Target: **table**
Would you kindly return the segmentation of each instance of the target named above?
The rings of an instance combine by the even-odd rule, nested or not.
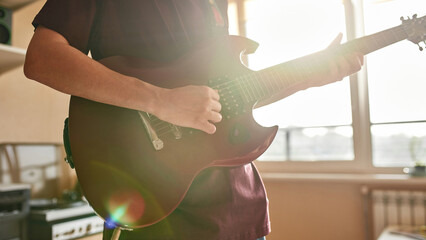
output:
[[[421,227],[420,226],[416,227],[410,226],[390,226],[385,229],[381,234],[377,240],[426,240],[426,228],[425,226]]]

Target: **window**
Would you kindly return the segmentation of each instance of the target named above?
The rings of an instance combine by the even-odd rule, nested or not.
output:
[[[279,125],[280,129],[272,145],[260,159],[264,164],[273,162],[283,164],[287,170],[291,166],[301,167],[315,171],[319,168],[328,169],[344,169],[351,171],[370,169],[374,166],[383,167],[409,166],[413,157],[424,161],[426,157],[426,111],[422,110],[426,104],[426,94],[422,93],[422,89],[426,89],[426,81],[420,81],[426,75],[420,64],[426,60],[425,54],[417,50],[414,44],[404,41],[368,55],[364,68],[360,73],[342,81],[318,88],[313,88],[299,92],[276,103],[255,110],[254,115],[257,121],[264,126]],[[419,9],[426,10],[426,2],[422,0],[391,0],[387,1],[373,0],[356,1],[326,0],[322,1],[310,0],[293,1],[289,0],[237,0],[231,3],[233,15],[237,20],[230,19],[230,23],[240,23],[240,26],[231,29],[239,29],[239,33],[261,43],[256,53],[248,59],[250,68],[258,70],[324,49],[341,32],[346,36],[360,36],[374,33],[400,24],[399,16],[416,13],[420,16],[425,15]]]
[[[388,47],[379,52],[368,57],[368,77],[370,112],[373,154],[373,165],[378,166],[406,166],[411,165],[415,162],[426,162],[426,96],[425,92],[426,87],[424,63],[426,59],[424,52],[417,51],[410,42],[406,41]],[[395,0],[386,2],[374,1],[364,1],[365,30],[367,34],[397,25],[400,21],[395,17],[400,15],[406,18],[416,13],[420,16],[426,15],[426,2],[421,0]]]

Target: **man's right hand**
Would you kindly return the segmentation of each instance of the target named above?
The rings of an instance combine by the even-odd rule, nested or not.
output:
[[[220,98],[218,92],[206,86],[195,86],[192,85],[173,89],[161,89],[158,96],[159,100],[158,104],[154,110],[153,108],[153,114],[162,120],[179,126],[188,127],[201,130],[209,134],[213,134],[216,130],[214,123],[219,123],[222,119],[222,115],[220,114],[221,106],[219,99]]]
[[[24,72],[27,77],[64,93],[108,104],[152,113],[162,120],[181,126],[201,130],[212,135],[216,130],[214,123],[220,122],[222,118],[220,113],[221,107],[218,92],[206,86],[189,86],[173,89],[164,89],[147,83],[133,77],[126,76],[111,70],[90,58],[69,44],[68,40],[60,34],[40,25],[36,30],[27,51]]]

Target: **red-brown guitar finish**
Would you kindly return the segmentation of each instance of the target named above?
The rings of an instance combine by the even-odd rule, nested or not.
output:
[[[155,223],[166,217],[179,205],[196,175],[204,169],[213,166],[234,166],[250,163],[263,153],[270,145],[277,131],[277,127],[266,128],[258,125],[253,118],[251,111],[255,102],[248,106],[249,111],[229,118],[225,118],[218,124],[216,133],[212,135],[199,131],[183,130],[183,136],[177,140],[172,134],[160,137],[164,144],[162,150],[155,150],[137,111],[104,104],[72,96],[69,115],[70,122],[69,127],[71,148],[77,175],[85,196],[98,215],[107,221],[112,221],[118,226],[130,228],[144,227]],[[159,64],[129,57],[112,57],[101,60],[104,65],[120,73],[136,77],[144,81],[166,88],[173,88],[188,85],[209,85],[209,80],[226,75],[235,76],[250,72],[240,61],[241,52],[253,52],[258,45],[242,37],[227,37],[223,39],[205,43],[176,61],[166,64]]]

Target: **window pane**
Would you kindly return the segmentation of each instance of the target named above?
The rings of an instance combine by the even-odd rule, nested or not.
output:
[[[271,145],[263,155],[258,158],[258,160],[277,161],[288,160],[287,151],[287,134],[288,132],[284,129],[279,129],[275,138],[272,144]]]
[[[239,35],[238,26],[238,18],[237,7],[235,2],[229,2],[228,7],[228,15],[229,25],[228,30],[230,35]]]
[[[292,1],[288,0],[252,0],[246,2],[246,31],[248,37],[260,43],[260,47],[256,53],[249,57],[249,66],[254,69],[261,69],[321,50],[327,47],[340,31],[345,33],[345,24],[344,7],[341,0],[327,0],[323,1],[311,0]],[[277,103],[255,111],[258,122],[265,125],[273,125],[277,124],[281,127],[294,126],[317,126],[351,124],[350,92],[348,81],[344,81],[319,88],[310,89],[293,95]]]
[[[353,154],[352,128],[347,126],[342,127],[333,127],[325,128],[327,127],[315,128],[307,128],[291,132],[292,139],[290,147],[292,151],[290,155],[290,160],[309,160],[313,161],[320,160],[353,160]]]
[[[411,123],[409,124],[389,124],[372,126],[373,154],[373,162],[374,166],[383,167],[401,167],[412,166],[416,161],[419,162],[426,163],[426,123]]]
[[[426,96],[425,92],[426,86],[424,65],[426,61],[426,53],[419,51],[417,46],[410,42],[405,40],[380,50],[367,56],[371,119],[372,123],[389,122],[395,122],[419,120],[426,120]],[[426,14],[426,0],[395,0],[389,1],[365,0],[365,22],[366,34],[369,34],[399,25],[402,21],[398,20],[400,16],[411,16],[416,12],[420,17]]]
[[[346,126],[340,127],[322,127],[293,129],[280,129],[273,144],[271,146],[259,160],[266,160],[270,161],[281,160],[304,161],[341,160],[353,160],[354,156],[352,151],[353,147],[352,135],[353,137],[352,127]]]
[[[248,58],[250,68],[257,70],[294,59],[326,48],[339,32],[346,33],[344,7],[341,0],[301,0],[297,1],[287,0],[249,0],[245,2],[246,26],[246,32],[248,37],[260,43],[258,50]],[[311,136],[302,129],[296,130],[288,130],[284,128],[323,126],[350,125],[352,121],[349,82],[346,80],[318,88],[310,89],[297,93],[278,102],[255,110],[253,114],[259,123],[266,126],[279,125],[280,131],[271,147],[260,159],[269,160],[294,160],[330,160],[353,159],[352,139],[345,137],[340,146],[333,144],[326,144],[328,140],[333,141],[334,137],[333,131],[326,128],[327,133]],[[347,129],[352,133],[352,128],[348,126]]]

